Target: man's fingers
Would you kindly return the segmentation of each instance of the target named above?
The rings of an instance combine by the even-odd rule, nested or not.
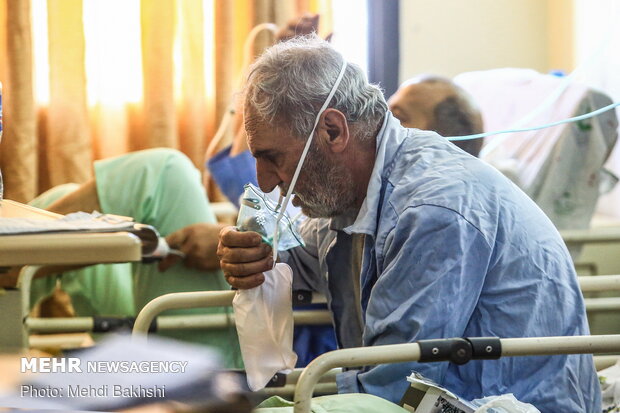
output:
[[[231,263],[244,263],[258,261],[272,254],[272,249],[267,243],[262,243],[258,246],[249,248],[230,248],[220,245],[218,248],[218,255],[222,261],[225,261]]]
[[[182,259],[178,255],[174,255],[170,254],[171,255],[168,255],[162,260],[158,263],[158,267],[159,271],[165,271],[174,265]]]
[[[183,228],[172,233],[165,237],[167,244],[172,247],[178,247],[182,245],[185,241],[187,235]]]
[[[269,256],[259,261],[250,262],[242,263],[229,263],[225,261],[220,261],[221,268],[225,275],[230,275],[236,277],[242,277],[247,276],[251,274],[259,273],[271,270],[273,267],[273,258]]]
[[[252,231],[242,232],[238,231],[235,227],[230,226],[228,227],[224,227],[220,232],[220,243],[228,247],[239,247],[246,248],[258,246],[262,241],[260,234]]]
[[[259,274],[254,274],[244,277],[236,277],[228,275],[225,276],[227,282],[233,287],[239,289],[248,289],[256,287],[260,285],[264,282],[265,278],[264,274],[258,273]]]

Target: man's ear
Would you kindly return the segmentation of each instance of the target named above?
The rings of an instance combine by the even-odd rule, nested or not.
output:
[[[318,135],[323,142],[323,143],[332,153],[339,153],[345,150],[349,142],[349,132],[348,123],[344,114],[338,110],[333,108],[327,108],[321,115],[320,120],[318,125],[319,133]]]

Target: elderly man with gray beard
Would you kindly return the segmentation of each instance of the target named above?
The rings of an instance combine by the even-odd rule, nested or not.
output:
[[[245,123],[249,147],[256,160],[258,183],[265,193],[279,186],[284,193],[292,184],[296,164],[303,162],[293,201],[308,217],[328,217],[304,231],[307,247],[291,250],[284,259],[292,266],[295,276],[325,286],[341,347],[360,344],[366,346],[412,342],[421,339],[486,336],[515,337],[578,335],[589,334],[584,305],[571,259],[557,231],[537,206],[522,192],[497,171],[431,132],[403,128],[389,111],[379,88],[369,84],[358,66],[348,63],[327,43],[314,36],[279,43],[266,51],[251,68],[245,92]],[[600,409],[600,391],[591,355],[565,355],[473,361],[462,366],[449,363],[403,363],[346,371],[338,377],[339,392],[366,392],[397,402],[408,386],[405,377],[415,370],[468,400],[494,394],[513,393],[522,401],[532,403],[542,411],[594,412]],[[222,229],[218,249],[221,267],[229,284],[239,289],[260,286],[273,264],[270,248],[257,233],[237,231],[233,226]],[[306,160],[300,159],[309,133],[313,139]],[[324,112],[319,109],[336,83],[336,91]],[[326,230],[337,233],[328,243],[323,235]]]

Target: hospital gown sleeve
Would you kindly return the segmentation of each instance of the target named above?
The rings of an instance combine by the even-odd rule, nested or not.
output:
[[[422,205],[408,208],[400,214],[395,226],[384,239],[374,240],[375,244],[384,242],[383,255],[376,257],[377,276],[373,286],[373,280],[362,279],[362,306],[366,307],[365,318],[364,346],[372,346],[412,342],[422,339],[461,337],[465,332],[483,287],[492,252],[491,248],[479,230],[461,215],[450,209],[432,205]],[[448,363],[421,363],[410,362],[372,367],[345,372],[337,378],[340,393],[359,392],[374,394],[397,403],[409,385],[405,378],[414,370],[441,384],[448,368]]]

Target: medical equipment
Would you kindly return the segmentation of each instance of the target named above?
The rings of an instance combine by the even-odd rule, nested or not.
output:
[[[279,225],[279,241],[277,248],[283,251],[299,246],[305,246],[301,236],[294,225],[294,221],[285,213],[278,219],[280,215],[280,205],[275,205],[271,199],[259,189],[252,184],[246,184],[244,193],[240,202],[241,206],[239,212],[237,220],[237,228],[241,231],[254,231],[261,235],[264,242],[273,247],[274,235],[276,230],[276,226]]]
[[[244,362],[248,370],[248,384],[252,390],[262,389],[272,375],[279,371],[289,372],[294,366],[298,356],[292,351],[293,333],[293,319],[290,298],[292,282],[292,270],[287,264],[277,263],[278,249],[287,249],[301,244],[301,237],[297,237],[293,240],[289,235],[295,230],[286,218],[283,232],[280,224],[285,216],[287,207],[295,186],[321,116],[331,101],[346,71],[347,64],[344,58],[340,71],[326,99],[317,114],[283,201],[281,193],[279,204],[274,208],[267,208],[266,197],[262,195],[260,190],[252,185],[246,185],[244,194],[241,201],[241,209],[239,217],[240,226],[256,228],[267,242],[272,240],[273,260],[273,269],[265,274],[265,282],[250,290],[238,291],[233,302],[235,313],[239,313],[236,324]],[[269,240],[267,232],[272,217],[270,212],[278,212],[273,227],[273,238]],[[254,328],[262,323],[266,324],[262,333]],[[269,347],[274,351],[260,357]],[[269,310],[273,307],[281,309],[278,311]],[[296,241],[290,246],[288,241]]]
[[[524,132],[549,128],[563,124],[572,123],[591,118],[616,108],[616,107],[620,106],[620,102],[616,102],[596,110],[585,114],[569,118],[546,124],[531,127],[512,129],[482,133],[471,135],[463,136],[447,137],[448,140],[453,141],[461,141],[482,138],[502,134]]]

